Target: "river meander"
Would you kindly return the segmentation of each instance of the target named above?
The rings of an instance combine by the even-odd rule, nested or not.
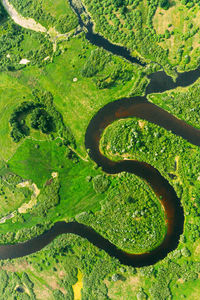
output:
[[[24,243],[20,243],[15,245],[5,245],[0,247],[0,259],[20,257],[38,251],[51,242],[57,236],[64,233],[72,233],[87,239],[96,246],[106,251],[108,254],[117,258],[124,264],[140,267],[150,265],[162,259],[171,251],[175,249],[178,245],[180,235],[183,231],[184,217],[183,209],[177,196],[174,190],[167,180],[154,168],[146,163],[133,160],[127,160],[116,162],[111,161],[107,158],[103,156],[99,150],[99,144],[102,132],[109,124],[118,119],[130,117],[138,117],[159,125],[169,130],[196,145],[200,145],[200,130],[194,128],[183,121],[178,119],[159,107],[151,103],[144,97],[136,97],[132,98],[125,98],[109,103],[97,112],[90,122],[85,135],[85,147],[90,150],[90,156],[106,173],[115,174],[124,171],[132,173],[144,179],[153,190],[164,208],[167,224],[167,233],[161,245],[154,250],[150,252],[142,254],[132,254],[122,251],[91,228],[77,222],[57,222],[51,229],[40,236],[30,240]],[[192,81],[190,77],[189,83]]]
[[[146,163],[133,160],[127,160],[116,162],[111,161],[100,153],[99,148],[99,144],[101,136],[103,130],[114,121],[118,119],[130,117],[137,117],[159,125],[169,130],[196,145],[200,146],[200,130],[194,128],[183,121],[176,118],[167,112],[155,105],[149,102],[146,97],[136,97],[132,98],[124,98],[110,103],[98,111],[88,126],[85,137],[85,147],[90,150],[90,156],[106,173],[115,174],[124,171],[132,173],[144,179],[154,192],[164,207],[167,225],[167,233],[161,245],[151,252],[140,254],[133,254],[127,253],[119,249],[109,241],[96,232],[91,228],[77,222],[58,222],[49,230],[43,234],[26,242],[13,245],[4,245],[0,246],[0,259],[21,257],[35,252],[40,250],[61,234],[66,233],[72,233],[85,238],[99,248],[104,250],[110,255],[119,259],[121,263],[139,267],[153,264],[162,259],[171,251],[175,249],[178,245],[180,235],[183,231],[184,217],[183,209],[179,200],[174,190],[167,180],[154,168]],[[200,75],[200,67],[195,70],[179,74],[175,83],[164,71],[154,73],[149,76],[150,81],[146,89],[146,96],[151,93],[156,92],[163,92],[181,86],[188,86],[197,80]],[[132,58],[129,51],[123,47],[114,45],[99,35],[94,33],[90,22],[87,28],[86,38],[92,43],[121,56],[135,63],[139,63],[141,66],[146,65],[136,59]],[[79,14],[79,20],[81,26],[81,19]],[[77,14],[79,12],[73,7]]]

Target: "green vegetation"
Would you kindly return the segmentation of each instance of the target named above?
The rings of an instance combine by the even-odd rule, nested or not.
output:
[[[14,220],[14,225],[12,220],[7,220],[5,224],[1,226],[1,233],[12,227],[13,231],[6,234],[6,242],[12,242],[27,239],[42,232],[50,226],[51,222],[75,217],[78,221],[89,225],[123,249],[127,249],[132,252],[142,252],[156,247],[163,239],[165,232],[165,224],[163,212],[155,196],[147,186],[133,175],[121,174],[117,177],[113,176],[106,177],[102,175],[100,170],[96,170],[86,163],[79,161],[73,157],[69,160],[66,146],[60,144],[60,140],[50,141],[36,142],[29,139],[22,144],[9,162],[9,168],[10,172],[20,174],[19,181],[22,182],[22,177],[32,182],[36,183],[40,191],[36,204],[25,212],[20,219],[18,215]],[[134,189],[144,191],[139,195]],[[5,242],[5,236],[2,234],[0,239]],[[54,179],[51,174],[57,174]],[[35,227],[37,223],[42,224]]]
[[[39,215],[45,217],[48,213],[50,209],[58,204],[60,200],[59,193],[60,186],[59,181],[57,178],[53,178],[55,179],[50,179],[50,180],[46,182],[46,185],[42,191],[38,198],[38,203],[33,211],[33,212],[35,215]]]
[[[32,102],[23,102],[12,114],[10,119],[9,122],[12,127],[11,136],[12,137],[14,142],[19,142],[21,138],[22,138],[28,135],[29,129],[25,124],[25,119],[24,121],[23,115],[25,116],[28,112],[34,109],[35,112],[37,106]],[[38,130],[38,126],[34,126],[31,124],[34,129],[36,127]]]
[[[36,1],[38,0],[31,1],[25,0],[10,0],[10,2],[17,10],[21,15],[28,18],[33,18],[47,28],[55,27],[55,29],[61,33],[66,33],[78,26],[78,20],[75,14],[71,9],[68,1],[63,0],[59,0],[55,2],[52,0],[44,0]]]
[[[113,58],[111,54],[102,49],[94,49],[96,50],[92,51],[90,56],[87,60],[83,67],[82,71],[82,75],[87,78],[91,77],[98,88],[101,89],[109,88],[115,85],[120,83],[122,84],[132,79],[133,75],[133,71],[131,66],[127,64],[120,63],[116,58]]]
[[[27,102],[27,101],[21,103],[13,112],[10,118],[9,122],[12,128],[12,130],[10,134],[14,142],[19,142],[23,138],[30,134],[30,128],[26,124],[26,120],[28,115],[30,114],[30,126],[34,129],[41,130],[41,132],[46,134],[57,131],[62,139],[64,144],[67,145],[71,144],[71,146],[75,146],[74,139],[68,128],[64,125],[61,114],[58,112],[53,104],[53,97],[50,92],[42,91],[36,89],[32,92],[35,102],[31,101]],[[54,135],[52,134],[50,139],[54,139]]]
[[[187,89],[183,88],[177,88],[176,90],[163,93],[162,95],[156,94],[149,96],[152,101],[156,104],[165,109],[169,112],[174,115],[178,118],[183,120],[189,124],[197,128],[200,128],[199,121],[199,107],[197,99],[198,99],[200,91],[200,87],[199,84],[200,80],[198,78],[198,81]]]
[[[97,176],[93,178],[93,186],[94,190],[98,193],[102,193],[106,191],[108,188],[109,184],[109,180],[102,175],[97,175]]]
[[[114,160],[118,160],[122,158],[135,159],[146,162],[158,169],[165,178],[167,178],[170,183],[174,188],[181,199],[186,213],[191,216],[192,224],[197,224],[197,232],[192,235],[195,240],[199,237],[198,209],[194,207],[199,205],[194,205],[190,200],[193,195],[197,195],[199,188],[199,182],[198,178],[199,174],[197,165],[193,163],[198,161],[200,153],[199,148],[190,144],[181,138],[176,136],[171,133],[156,125],[140,120],[133,120],[126,120],[116,121],[105,130],[101,143],[101,151]],[[194,202],[198,202],[198,198],[194,198]],[[190,226],[189,224],[185,227]]]
[[[40,66],[48,63],[48,61],[44,58],[53,56],[53,46],[51,41],[44,34],[37,32],[30,31],[20,27],[13,22],[7,15],[2,7],[2,5],[0,2],[0,15],[3,15],[0,18],[0,71],[12,71],[22,69],[26,64],[21,63],[21,59],[27,59],[32,66],[36,64]]]
[[[55,58],[54,62],[41,68],[37,66],[28,67],[19,72],[0,73],[0,97],[5,100],[0,102],[0,111],[3,112],[0,127],[0,142],[3,146],[0,150],[0,156],[5,160],[9,159],[13,154],[19,145],[15,145],[8,136],[10,135],[9,120],[14,110],[21,102],[26,101],[35,100],[32,91],[36,89],[40,91],[50,91],[54,98],[54,104],[56,108],[62,115],[64,124],[69,128],[75,138],[78,152],[84,157],[86,153],[84,145],[85,132],[89,122],[93,115],[104,105],[110,101],[124,96],[128,96],[134,89],[135,84],[138,86],[142,80],[138,73],[139,69],[138,66],[132,65],[117,56],[111,59],[116,62],[115,65],[130,69],[132,73],[130,80],[122,83],[119,79],[110,89],[98,89],[92,78],[86,78],[82,76],[81,72],[87,60],[90,56],[95,47],[90,45],[83,37],[71,39],[69,42],[64,42],[60,44],[63,54]],[[32,131],[32,136],[37,139],[45,139],[44,135],[38,132]],[[73,82],[74,77],[78,79],[77,82]],[[9,91],[7,88],[9,85]]]
[[[140,119],[135,118],[133,119],[129,119],[116,121],[108,127],[103,134],[100,147],[103,154],[104,154],[113,160],[119,160],[122,158],[134,159],[147,162],[154,166],[170,181],[171,176],[177,177],[176,172],[175,159],[178,154],[180,160],[187,160],[188,150],[182,150],[188,148],[189,144],[183,139],[156,125]],[[181,178],[185,178],[183,173]],[[195,148],[193,145],[191,149]]]
[[[12,213],[16,209],[20,207],[23,202],[30,200],[31,196],[31,191],[25,187],[25,188],[22,189],[18,187],[18,184],[22,182],[22,178],[13,174],[8,172],[9,173],[5,173],[0,176],[0,192],[1,210],[1,214],[0,212],[1,217],[3,217],[10,213]]]
[[[160,7],[166,10],[169,8],[170,4],[168,0],[160,0],[159,3]]]
[[[75,218],[80,222],[89,225],[102,234],[113,243],[119,247],[133,253],[141,253],[157,247],[164,238],[166,229],[164,213],[159,202],[151,190],[140,180],[134,175],[126,173],[121,173],[113,179],[106,201],[102,202],[101,207],[101,211],[97,211],[96,213],[82,213]],[[104,188],[108,182],[104,183]],[[138,189],[141,193],[137,193]]]
[[[85,39],[84,32],[77,36],[73,36],[78,20],[67,1],[61,0],[20,1],[9,0],[23,16],[33,18],[47,28],[48,33],[38,33],[24,29],[14,24],[0,4],[0,178],[0,244],[22,242],[46,232],[57,221],[76,221],[90,226],[118,247],[132,253],[140,253],[154,249],[162,242],[166,231],[165,217],[159,200],[145,182],[133,175],[124,172],[114,175],[105,174],[90,160],[84,145],[86,129],[91,119],[105,104],[120,98],[144,94],[148,75],[162,67],[175,77],[175,67],[180,71],[195,69],[199,63],[199,1],[107,0],[87,0],[83,1],[95,24],[95,30],[111,41],[127,47],[133,55],[148,63],[146,67],[140,67],[91,44]],[[171,299],[179,300],[183,298],[194,300],[199,299],[200,217],[200,175],[199,171],[200,149],[156,125],[137,118],[115,121],[102,134],[100,150],[112,160],[135,159],[151,164],[168,180],[175,190],[183,205],[185,217],[184,230],[177,249],[155,265],[138,269],[124,265],[84,239],[72,234],[61,235],[41,251],[20,259],[0,261],[0,299],[80,299],[84,300],[117,299],[148,299],[152,300]],[[160,94],[149,95],[149,100],[199,129],[199,80],[188,88],[181,88]],[[19,63],[23,59],[31,60],[26,66]],[[82,15],[87,23],[87,12]]]
[[[188,1],[182,2],[177,0],[172,3],[167,0],[142,0],[134,1],[130,0],[122,1],[117,2],[111,0],[107,1],[101,0],[94,1],[88,0],[83,0],[94,21],[95,25],[95,31],[99,32],[108,39],[115,43],[125,46],[130,49],[133,55],[148,62],[153,61],[162,65],[166,70],[172,74],[174,65],[181,70],[196,68],[199,63],[199,20],[198,16],[199,6],[199,1]]]
[[[0,2],[0,22],[2,23],[7,15],[7,14],[4,8]]]

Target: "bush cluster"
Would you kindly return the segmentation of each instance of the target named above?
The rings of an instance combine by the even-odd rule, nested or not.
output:
[[[76,27],[77,27],[78,23],[78,19],[74,12],[69,7],[68,12],[68,14],[64,13],[59,17],[57,18],[50,13],[45,11],[43,7],[43,1],[39,1],[33,0],[35,1],[23,0],[12,0],[10,1],[13,5],[20,13],[21,14],[26,17],[31,17],[33,18],[40,23],[45,25],[48,24],[48,27],[55,27],[59,32],[64,33],[65,33],[71,30]]]

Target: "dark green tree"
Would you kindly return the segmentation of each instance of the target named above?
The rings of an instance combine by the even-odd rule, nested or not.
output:
[[[166,10],[168,9],[170,5],[168,0],[160,0],[159,3],[160,7]]]
[[[50,132],[52,129],[52,119],[50,115],[43,109],[39,108],[35,108],[37,109],[34,109],[31,115],[31,124],[32,128],[37,129],[39,129],[44,133]]]

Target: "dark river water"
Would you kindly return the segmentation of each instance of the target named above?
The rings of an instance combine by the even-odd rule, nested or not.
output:
[[[35,252],[40,250],[52,241],[56,237],[64,233],[72,233],[81,236],[99,248],[104,250],[110,255],[117,258],[121,263],[138,267],[145,266],[153,264],[162,259],[171,251],[175,249],[178,245],[180,235],[183,231],[184,217],[183,209],[177,196],[173,188],[165,178],[154,168],[146,163],[132,160],[127,160],[116,162],[111,161],[100,153],[99,148],[100,137],[104,129],[115,120],[130,117],[138,117],[154,123],[167,129],[196,145],[200,146],[200,131],[173,116],[157,106],[147,101],[146,97],[136,97],[132,98],[125,98],[109,103],[97,112],[90,122],[87,129],[85,137],[85,147],[90,150],[89,154],[94,161],[108,174],[115,174],[124,171],[135,174],[143,179],[152,189],[161,202],[165,212],[167,228],[167,233],[161,245],[151,252],[142,254],[133,254],[127,253],[119,249],[108,240],[104,238],[91,228],[77,222],[58,222],[49,230],[43,234],[26,242],[13,245],[4,245],[0,246],[0,259],[21,257]],[[196,70],[179,74],[175,83],[164,71],[157,72],[149,76],[150,82],[146,89],[146,95],[155,92],[163,92],[181,86],[188,86],[197,80],[200,75],[200,67]],[[123,47],[114,45],[98,34],[93,33],[91,21],[86,27],[88,30],[86,37],[90,42],[125,58],[131,62],[138,63],[142,66],[146,65],[136,59],[131,57],[130,52]],[[77,8],[72,6],[78,15],[80,26],[84,25],[80,16],[80,12]]]
[[[151,252],[142,254],[133,254],[127,253],[119,249],[109,241],[96,232],[91,228],[77,222],[57,222],[51,229],[40,236],[23,243],[12,245],[6,245],[0,246],[0,259],[13,258],[27,255],[38,251],[51,242],[57,236],[64,233],[72,233],[85,238],[99,248],[104,250],[110,255],[119,259],[121,263],[138,267],[145,266],[153,264],[162,259],[171,251],[175,249],[178,245],[180,235],[183,231],[184,217],[183,209],[177,196],[174,190],[167,180],[154,168],[146,163],[133,160],[127,160],[116,162],[110,160],[102,155],[99,150],[99,144],[101,135],[104,129],[115,120],[130,117],[138,117],[149,121],[159,125],[169,130],[196,145],[200,145],[200,130],[196,129],[184,122],[176,118],[164,110],[153,104],[148,102],[145,97],[136,97],[132,98],[124,98],[108,104],[98,111],[96,115],[92,118],[87,129],[85,137],[85,147],[90,150],[90,156],[98,165],[102,167],[103,171],[110,174],[115,174],[124,171],[132,173],[145,180],[155,193],[158,198],[161,202],[165,212],[167,227],[167,233],[161,245]]]

